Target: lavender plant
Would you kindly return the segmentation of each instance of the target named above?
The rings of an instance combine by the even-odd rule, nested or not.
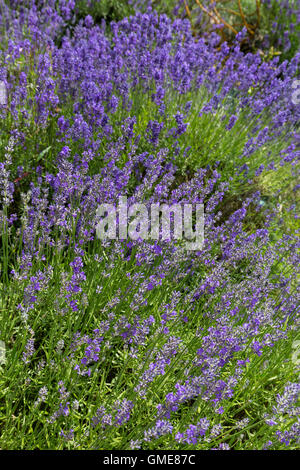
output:
[[[285,0],[279,2],[275,0],[257,0],[253,1],[245,0],[166,0],[162,1],[152,0],[133,0],[131,3],[137,11],[145,12],[149,6],[161,13],[165,13],[174,18],[188,18],[191,23],[194,36],[201,36],[213,32],[217,32],[223,41],[231,42],[242,29],[246,29],[246,34],[243,43],[244,50],[259,50],[262,55],[269,58],[278,54],[282,60],[291,59],[299,49],[299,32],[300,24],[299,20],[300,6],[299,0]]]
[[[79,18],[74,2],[1,2],[1,34],[0,77],[7,90],[8,101],[1,104],[0,222],[1,226],[0,339],[5,344],[5,362],[0,364],[0,447],[10,449],[251,449],[296,447],[297,371],[293,348],[299,330],[299,225],[295,206],[285,208],[290,224],[288,233],[283,232],[277,222],[283,215],[282,206],[265,209],[260,189],[267,178],[289,178],[297,194],[299,104],[291,102],[292,84],[298,72],[299,54],[288,62],[263,61],[259,54],[242,54],[239,34],[233,47],[224,44],[217,50],[218,37],[194,39],[188,21],[174,20],[151,11],[108,24],[96,25],[92,17]],[[205,234],[203,248],[188,252],[173,235],[170,240],[100,240],[96,237],[97,209],[100,203],[116,204],[120,196],[127,196],[128,204],[205,204]],[[279,196],[269,185],[272,199]]]

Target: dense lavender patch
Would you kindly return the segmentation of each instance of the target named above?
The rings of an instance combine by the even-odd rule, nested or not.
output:
[[[300,103],[292,101],[293,85],[299,74],[299,52],[290,61],[266,60],[259,54],[243,53],[239,47],[245,31],[238,34],[233,45],[219,44],[219,35],[195,39],[189,22],[150,11],[107,24],[96,24],[91,16],[79,20],[76,1],[1,1],[1,27],[0,78],[7,91],[7,100],[0,105],[1,120],[0,206],[1,242],[0,248],[1,266],[0,340],[5,344],[5,361],[0,367],[1,396],[1,448],[40,448],[72,449],[221,449],[296,448],[299,442],[297,363],[293,349],[299,326],[299,226],[296,203],[288,205],[289,230],[281,230],[282,206],[265,208],[263,178],[280,178],[283,188],[287,179],[296,198],[299,187],[299,137]],[[127,196],[129,204],[205,204],[205,236],[203,249],[189,252],[176,240],[100,240],[95,236],[97,207],[102,203],[117,204],[119,196]],[[22,430],[14,424],[22,421]]]

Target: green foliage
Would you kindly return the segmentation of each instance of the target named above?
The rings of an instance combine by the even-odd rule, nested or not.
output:
[[[90,3],[85,0],[80,0],[77,2],[78,14],[77,19],[84,18],[88,15],[92,16],[96,24],[100,24],[103,19],[108,23],[112,21],[118,21],[127,16],[134,13],[133,7],[130,4],[130,2],[122,0],[104,0],[98,1],[92,0]]]

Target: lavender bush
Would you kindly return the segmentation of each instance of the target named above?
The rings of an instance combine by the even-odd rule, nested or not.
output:
[[[133,0],[129,3],[138,11],[145,12],[149,5],[161,13],[166,13],[172,17],[188,18],[191,23],[193,34],[197,36],[209,34],[213,31],[217,32],[223,40],[231,42],[237,34],[245,27],[246,33],[243,45],[244,50],[259,50],[262,55],[270,57],[278,54],[283,60],[292,58],[299,48],[300,26],[300,0],[285,0],[281,1],[273,0],[195,0]]]
[[[292,85],[298,76],[300,54],[279,64],[278,57],[266,62],[259,54],[242,53],[240,46],[245,31],[238,34],[233,45],[218,45],[219,36],[194,39],[188,20],[172,19],[149,10],[116,22],[96,24],[91,14],[82,19],[77,1],[1,1],[1,27],[0,79],[7,93],[1,104],[0,222],[1,226],[0,339],[5,346],[5,358],[0,365],[0,447],[8,449],[271,449],[297,448],[298,363],[293,352],[299,325],[299,221],[297,210],[299,183],[299,127],[300,105],[292,98]],[[117,204],[119,196],[127,196],[129,204],[205,204],[205,238],[202,250],[188,251],[173,237],[169,240],[100,240],[95,236],[97,207],[102,203]],[[281,202],[278,189],[290,198]]]

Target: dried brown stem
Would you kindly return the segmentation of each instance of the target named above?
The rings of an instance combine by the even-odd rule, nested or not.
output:
[[[257,25],[255,26],[259,27],[260,23],[260,10],[261,2],[260,0],[256,0],[256,4],[257,20]]]
[[[220,23],[218,21],[215,17],[211,12],[204,7],[200,1],[201,0],[195,0],[198,5],[202,10],[203,11],[211,17],[214,21],[215,22],[218,24]]]
[[[186,10],[187,15],[191,21],[191,13],[187,3],[186,0],[184,0],[185,12]]]
[[[240,19],[240,14],[234,10],[233,10],[230,8],[224,7],[224,10],[230,13],[239,17]]]
[[[252,30],[248,24],[245,16],[241,5],[241,1],[239,0],[238,0],[238,4],[241,17],[243,20],[244,24],[246,27],[249,34],[254,35],[254,31]]]
[[[210,4],[206,5],[200,0],[195,0],[196,3],[205,14],[211,18],[211,22],[219,26],[224,26],[219,30],[223,40],[226,40],[226,29],[230,31],[236,36],[243,26],[246,27],[248,34],[254,37],[256,29],[259,28],[261,16],[261,0],[255,0],[256,8],[252,13],[246,14],[243,6],[241,0],[237,0],[237,9],[231,9],[230,0],[210,0]],[[188,17],[192,20],[192,14],[190,9],[186,0],[184,0],[185,9]],[[223,16],[225,13],[235,16],[228,21],[226,21]],[[233,21],[235,17],[236,21]]]
[[[222,23],[236,35],[237,33],[238,35],[238,31],[231,25],[224,20],[216,9],[215,7],[213,8],[215,13],[217,17],[220,21]]]

